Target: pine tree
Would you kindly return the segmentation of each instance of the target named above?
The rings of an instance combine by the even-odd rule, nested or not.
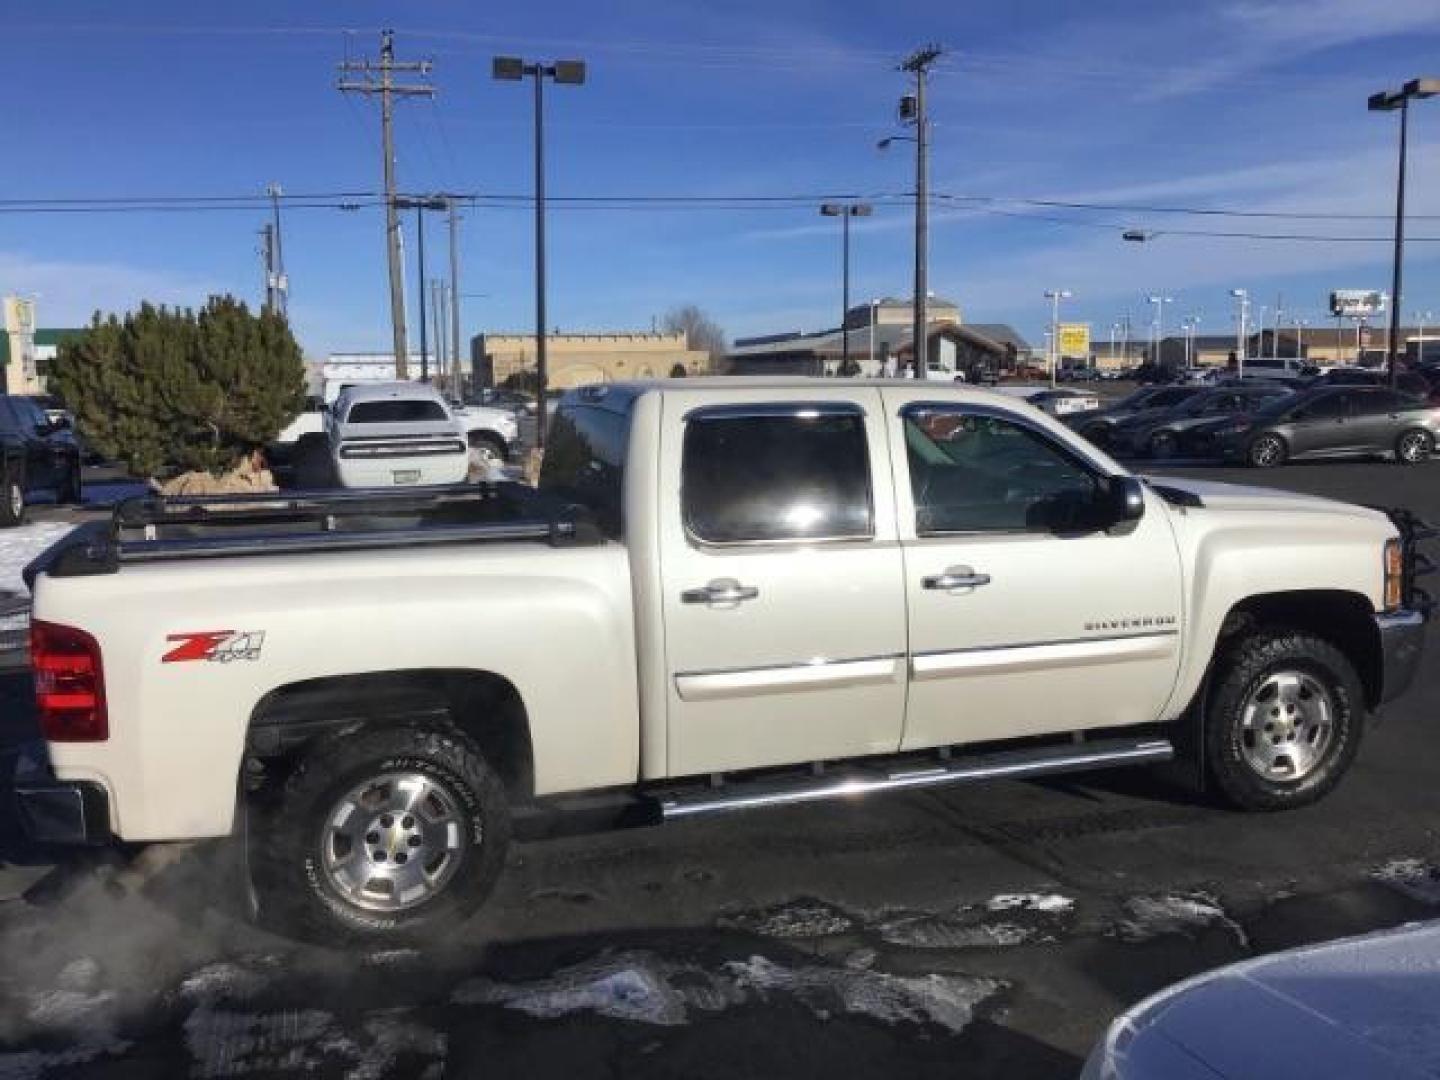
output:
[[[302,354],[283,317],[267,310],[256,316],[231,296],[214,296],[199,313],[144,304],[121,320],[96,314],[84,335],[62,344],[50,377],[49,388],[69,406],[84,437],[102,454],[124,463],[135,475],[152,476],[195,469],[218,473],[234,466],[240,457],[272,440],[303,406],[304,374]]]

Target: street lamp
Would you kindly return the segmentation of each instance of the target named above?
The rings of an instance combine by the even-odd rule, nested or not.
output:
[[[1056,385],[1056,378],[1059,354],[1058,319],[1060,301],[1072,298],[1073,293],[1067,289],[1046,290],[1043,295],[1051,301],[1050,359],[1049,365],[1050,373],[1050,384],[1053,389]]]
[[[1246,354],[1246,327],[1249,309],[1249,301],[1248,290],[1241,288],[1230,289],[1230,295],[1238,300],[1237,337],[1236,357],[1237,361],[1237,375],[1243,377]]]
[[[1395,386],[1397,379],[1397,352],[1402,296],[1402,276],[1404,233],[1404,218],[1407,154],[1408,114],[1410,100],[1427,98],[1440,94],[1440,78],[1411,79],[1399,90],[1382,92],[1371,95],[1368,100],[1369,111],[1400,111],[1399,149],[1391,299],[1392,304],[1388,354],[1388,376],[1391,387]]]
[[[543,86],[546,78],[553,78],[557,84],[579,85],[585,82],[586,68],[584,61],[573,60],[557,61],[552,64],[526,62],[517,57],[494,57],[492,65],[493,79],[504,81],[521,81],[526,75],[534,78],[534,159],[536,328],[537,394],[539,405],[537,413],[537,445],[544,448],[547,425],[546,393],[548,380],[546,330],[545,243],[545,204],[543,140]]]
[[[1173,298],[1161,295],[1149,295],[1146,300],[1155,307],[1155,316],[1152,324],[1154,337],[1153,339],[1152,362],[1159,367],[1160,361],[1160,350],[1163,331],[1163,306],[1173,302]]]
[[[842,317],[840,325],[842,336],[842,359],[839,371],[841,375],[848,376],[852,374],[850,363],[849,331],[846,325],[850,306],[850,218],[870,216],[874,208],[869,204],[856,202],[852,203],[826,203],[821,205],[820,212],[824,217],[841,217],[843,238],[842,253]]]
[[[1413,317],[1417,320],[1418,328],[1417,355],[1417,364],[1424,363],[1426,359],[1426,344],[1425,329],[1427,324],[1431,322],[1433,317],[1431,311],[1415,312]]]
[[[1301,318],[1297,315],[1294,319],[1293,323],[1296,334],[1295,356],[1297,360],[1303,360],[1304,356],[1303,339],[1303,332],[1305,327],[1309,325],[1308,320]]]
[[[424,215],[425,210],[446,210],[449,202],[439,196],[419,197],[398,196],[393,200],[396,210],[412,209],[416,210],[417,230],[417,308],[420,314],[421,382],[429,382],[429,366],[425,293]],[[397,358],[397,365],[403,361]]]

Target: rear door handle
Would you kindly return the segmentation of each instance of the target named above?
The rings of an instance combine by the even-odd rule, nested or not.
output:
[[[954,566],[939,574],[925,576],[922,580],[922,586],[927,590],[950,591],[963,588],[984,586],[990,583],[991,577],[987,574],[974,572],[972,568],[967,566]]]
[[[692,604],[733,605],[758,598],[759,588],[744,586],[734,579],[723,578],[714,580],[703,586],[684,590],[681,594],[682,603]]]

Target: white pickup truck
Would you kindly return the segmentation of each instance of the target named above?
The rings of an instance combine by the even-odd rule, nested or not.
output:
[[[610,808],[616,821],[654,820],[967,781],[1186,759],[1229,802],[1263,810],[1305,804],[1331,789],[1355,758],[1368,715],[1407,687],[1420,661],[1427,600],[1414,584],[1421,527],[1407,515],[1259,489],[1135,477],[1041,411],[990,392],[912,381],[706,379],[612,385],[571,392],[554,416],[539,491],[508,484],[449,490],[135,503],[63,540],[29,568],[41,758],[27,754],[15,784],[31,834],[49,841],[166,841],[242,834],[259,910],[306,932],[385,942],[430,933],[478,907],[501,869],[513,826],[576,806]]]

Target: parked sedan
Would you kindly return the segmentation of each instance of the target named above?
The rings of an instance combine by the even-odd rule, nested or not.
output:
[[[0,526],[15,526],[23,521],[26,507],[31,501],[80,502],[82,497],[81,450],[67,419],[51,420],[32,398],[18,395],[0,395],[0,495]]]
[[[1143,411],[1169,409],[1204,391],[1202,386],[1148,386],[1137,390],[1105,408],[1067,414],[1060,419],[1074,430],[1100,447],[1108,447],[1115,424]]]
[[[1429,459],[1440,435],[1440,409],[1420,400],[1384,387],[1319,387],[1276,401],[1249,416],[1226,421],[1213,431],[1216,451],[1227,460],[1245,461],[1256,467],[1274,467],[1288,460],[1356,456],[1386,456],[1406,465]]]
[[[1282,387],[1263,385],[1248,385],[1204,390],[1168,408],[1144,410],[1119,421],[1111,430],[1110,446],[1118,453],[1165,458],[1193,451],[1188,437],[1192,431],[1216,420],[1253,412],[1271,402],[1290,395],[1290,391]]]
[[[997,391],[1008,396],[1019,398],[1053,416],[1065,416],[1074,413],[1096,410],[1101,402],[1097,395],[1066,388],[997,387]]]

